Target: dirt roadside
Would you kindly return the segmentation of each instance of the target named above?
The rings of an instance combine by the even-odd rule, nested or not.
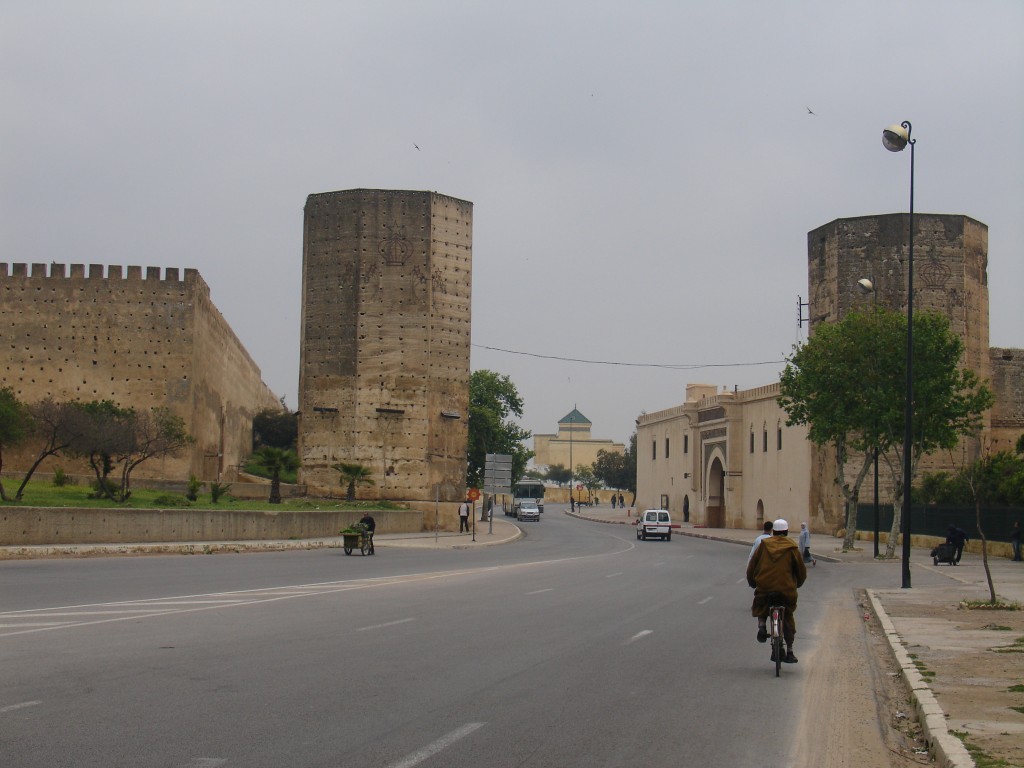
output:
[[[821,622],[819,634],[830,641],[821,643],[812,654],[807,654],[808,672],[793,764],[797,768],[840,768],[870,766],[897,768],[930,764],[905,686],[876,618],[871,612],[865,593],[856,589],[848,599],[831,602]]]

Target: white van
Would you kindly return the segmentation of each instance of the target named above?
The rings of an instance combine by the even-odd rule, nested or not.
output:
[[[669,512],[665,510],[646,510],[638,520],[636,534],[638,539],[645,540],[649,537],[659,537],[666,541],[671,541],[671,518]]]

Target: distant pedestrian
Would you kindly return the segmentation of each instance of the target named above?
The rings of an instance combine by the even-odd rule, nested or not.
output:
[[[611,503],[613,511],[616,507],[617,503],[617,498],[615,494],[612,494],[611,499]]]
[[[575,514],[575,502],[574,498],[572,494],[570,494],[570,502],[571,512]]]
[[[953,565],[957,565],[960,561],[965,544],[968,540],[967,533],[954,524],[950,524],[948,527],[946,543],[952,545],[954,549],[953,556]]]
[[[801,524],[801,530],[798,539],[798,546],[804,562],[816,565],[815,561],[810,552],[810,533],[806,521]]]
[[[1021,548],[1022,540],[1022,533],[1020,523],[1019,521],[1015,521],[1010,536],[1010,541],[1013,553],[1012,561],[1021,562],[1022,560]]]
[[[755,538],[751,549],[748,555],[748,563],[754,555],[761,542],[766,539],[771,538],[773,529],[773,521],[764,521],[763,526],[763,533]]]
[[[464,532],[469,533],[470,530],[469,525],[469,505],[467,501],[463,501],[460,505],[458,510],[460,525],[460,533]]]
[[[624,499],[623,497],[620,493],[618,496],[618,500],[619,506],[620,508],[624,508]]]

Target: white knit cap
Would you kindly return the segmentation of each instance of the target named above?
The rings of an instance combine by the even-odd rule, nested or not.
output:
[[[773,526],[773,532],[788,531],[789,529],[789,524],[785,519],[779,518],[774,521]]]

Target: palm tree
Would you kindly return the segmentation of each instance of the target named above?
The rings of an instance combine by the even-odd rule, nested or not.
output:
[[[269,503],[281,503],[280,484],[280,476],[282,472],[293,471],[299,467],[299,459],[293,451],[271,446],[264,446],[253,454],[251,458],[255,465],[270,475],[271,485]]]
[[[331,467],[341,473],[341,484],[347,485],[346,499],[349,501],[355,501],[356,488],[357,484],[368,485],[374,485],[374,481],[370,477],[372,471],[367,467],[361,464],[355,463],[339,463]]]

